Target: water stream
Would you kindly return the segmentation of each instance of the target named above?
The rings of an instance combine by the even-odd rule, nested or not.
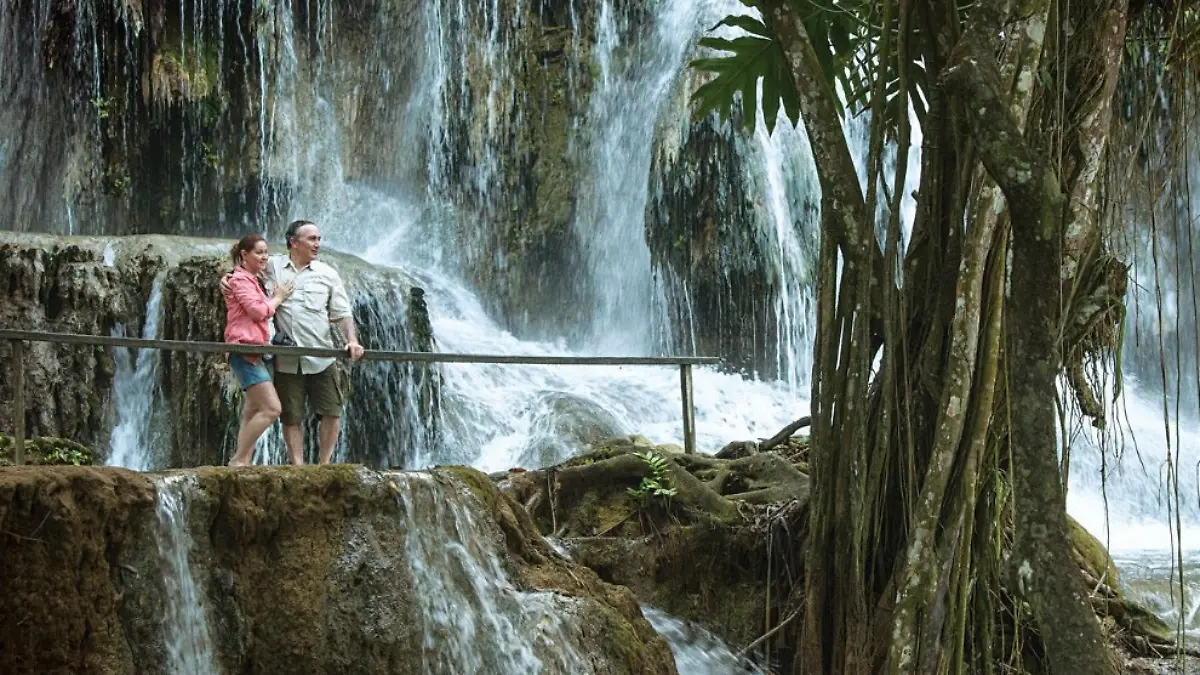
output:
[[[503,536],[476,514],[486,511],[481,505],[470,504],[471,494],[424,473],[391,474],[390,479],[402,485],[396,492],[403,506],[409,534],[405,543],[424,622],[423,645],[425,674],[483,673],[596,673],[588,655],[576,650],[580,643],[577,622],[572,620],[572,599],[551,593],[521,591],[514,586],[495,548]]]
[[[152,349],[135,350],[116,347],[113,351],[115,365],[113,397],[116,411],[117,423],[111,434],[108,465],[138,470],[157,468],[153,464],[156,450],[165,446],[163,435],[166,426],[155,423],[160,421],[162,397],[159,370],[161,351]],[[140,336],[144,339],[157,339],[162,313],[163,275],[155,276],[146,308],[145,323]],[[124,337],[124,326],[118,326],[113,329],[113,337]]]
[[[670,645],[680,675],[764,675],[764,671],[744,658],[740,658],[724,641],[704,628],[679,619],[653,607],[643,606],[641,612]]]
[[[191,568],[190,555],[194,545],[187,522],[189,494],[195,489],[193,480],[186,476],[156,476],[157,500],[157,526],[155,531],[162,568],[166,609],[163,625],[168,658],[166,672],[178,675],[216,675],[219,671],[215,660],[202,593],[198,587]]]

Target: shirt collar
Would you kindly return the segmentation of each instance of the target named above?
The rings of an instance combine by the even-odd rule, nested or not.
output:
[[[303,267],[298,267],[290,257],[290,255],[285,256],[285,263],[284,267],[287,268],[289,267],[298,271],[302,271],[304,269],[311,268],[313,261],[312,261]]]

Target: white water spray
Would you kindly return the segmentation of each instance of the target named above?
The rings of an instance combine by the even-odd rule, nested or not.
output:
[[[701,627],[670,615],[653,607],[643,606],[642,611],[645,617],[670,646],[680,675],[764,675],[764,671],[744,658],[740,658],[723,640]]]

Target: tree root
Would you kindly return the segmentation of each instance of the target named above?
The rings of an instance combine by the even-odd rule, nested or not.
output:
[[[759,451],[764,452],[770,450],[779,445],[796,433],[799,429],[811,426],[811,416],[804,416],[786,426],[779,432],[766,441],[759,444]]]
[[[534,516],[543,532],[565,537],[639,536],[670,520],[680,525],[745,523],[744,509],[791,501],[807,502],[809,488],[808,477],[785,459],[773,453],[761,453],[731,460],[658,451],[666,460],[664,474],[675,493],[671,498],[649,495],[639,498],[632,495],[651,474],[650,464],[634,453],[646,448],[622,443],[608,443],[585,455],[548,469],[508,474],[498,478],[505,489]]]

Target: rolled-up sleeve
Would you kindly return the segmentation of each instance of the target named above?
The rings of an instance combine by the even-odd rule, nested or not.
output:
[[[335,275],[332,280],[328,311],[330,321],[335,322],[352,316],[352,307],[346,290],[344,284],[339,276]]]
[[[262,289],[254,279],[241,276],[234,276],[229,283],[230,292],[237,303],[242,306],[249,318],[254,321],[263,321],[274,315],[275,309],[267,300]]]

